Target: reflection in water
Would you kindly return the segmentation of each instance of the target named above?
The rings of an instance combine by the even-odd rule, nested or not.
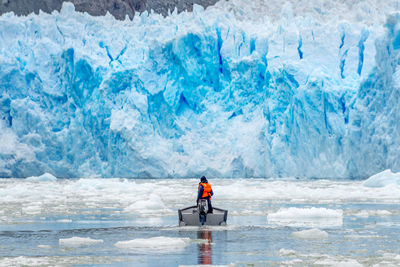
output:
[[[208,230],[202,230],[198,231],[198,239],[202,239],[205,241],[199,244],[198,245],[198,264],[212,264],[212,246],[211,248],[212,240],[212,232]]]

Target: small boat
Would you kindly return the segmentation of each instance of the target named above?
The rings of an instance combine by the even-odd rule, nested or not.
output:
[[[199,206],[192,206],[181,209],[178,210],[179,222],[179,226],[187,226],[216,225],[226,225],[227,219],[228,211],[223,209],[217,208],[214,207],[212,213],[208,213],[207,208],[207,201],[200,201]]]

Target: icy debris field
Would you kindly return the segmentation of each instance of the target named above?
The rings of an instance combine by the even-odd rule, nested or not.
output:
[[[394,177],[383,180],[377,178],[388,175],[384,172],[366,181],[301,180],[289,179],[278,180],[266,179],[210,179],[215,193],[213,200],[214,206],[229,210],[227,227],[178,227],[177,209],[194,204],[198,179],[57,179],[47,175],[25,179],[0,179],[0,266],[25,264],[30,265],[110,264],[120,266],[152,266],[162,261],[165,266],[208,264],[218,265],[243,266],[250,264],[261,265],[301,266],[326,265],[365,266],[400,265],[400,188]]]

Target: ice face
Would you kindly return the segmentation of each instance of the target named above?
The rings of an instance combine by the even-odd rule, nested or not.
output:
[[[111,16],[97,17],[75,12],[73,5],[65,2],[60,13],[32,15],[20,18],[8,13],[0,17],[0,177],[27,177],[49,173],[58,177],[192,177],[202,175],[225,177],[365,177],[389,168],[395,171],[400,168],[399,103],[400,73],[398,69],[400,42],[399,16],[389,14],[400,9],[395,1],[372,1],[348,4],[316,1],[273,2],[236,0],[227,2],[223,1],[205,10],[195,5],[193,13],[172,14],[165,18],[157,14],[144,13],[131,20],[117,21]]]

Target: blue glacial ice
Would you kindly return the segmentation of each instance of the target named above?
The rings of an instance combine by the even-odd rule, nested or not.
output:
[[[400,173],[394,173],[390,170],[389,169],[374,175],[370,177],[366,180],[362,184],[367,187],[377,188],[384,187],[390,185],[400,185]]]
[[[12,13],[1,15],[0,22],[0,177],[27,177],[49,173],[58,177],[194,177],[202,174],[218,177],[315,177],[348,178],[366,177],[386,169],[400,171],[400,73],[399,69],[400,29],[397,1],[361,1],[353,4],[315,1],[271,2],[234,0],[228,2],[222,1],[206,10],[195,5],[193,13],[173,13],[168,17],[146,12],[130,20],[118,21],[109,15],[98,17],[76,12],[72,4],[65,3],[60,13],[32,15],[19,18]]]

